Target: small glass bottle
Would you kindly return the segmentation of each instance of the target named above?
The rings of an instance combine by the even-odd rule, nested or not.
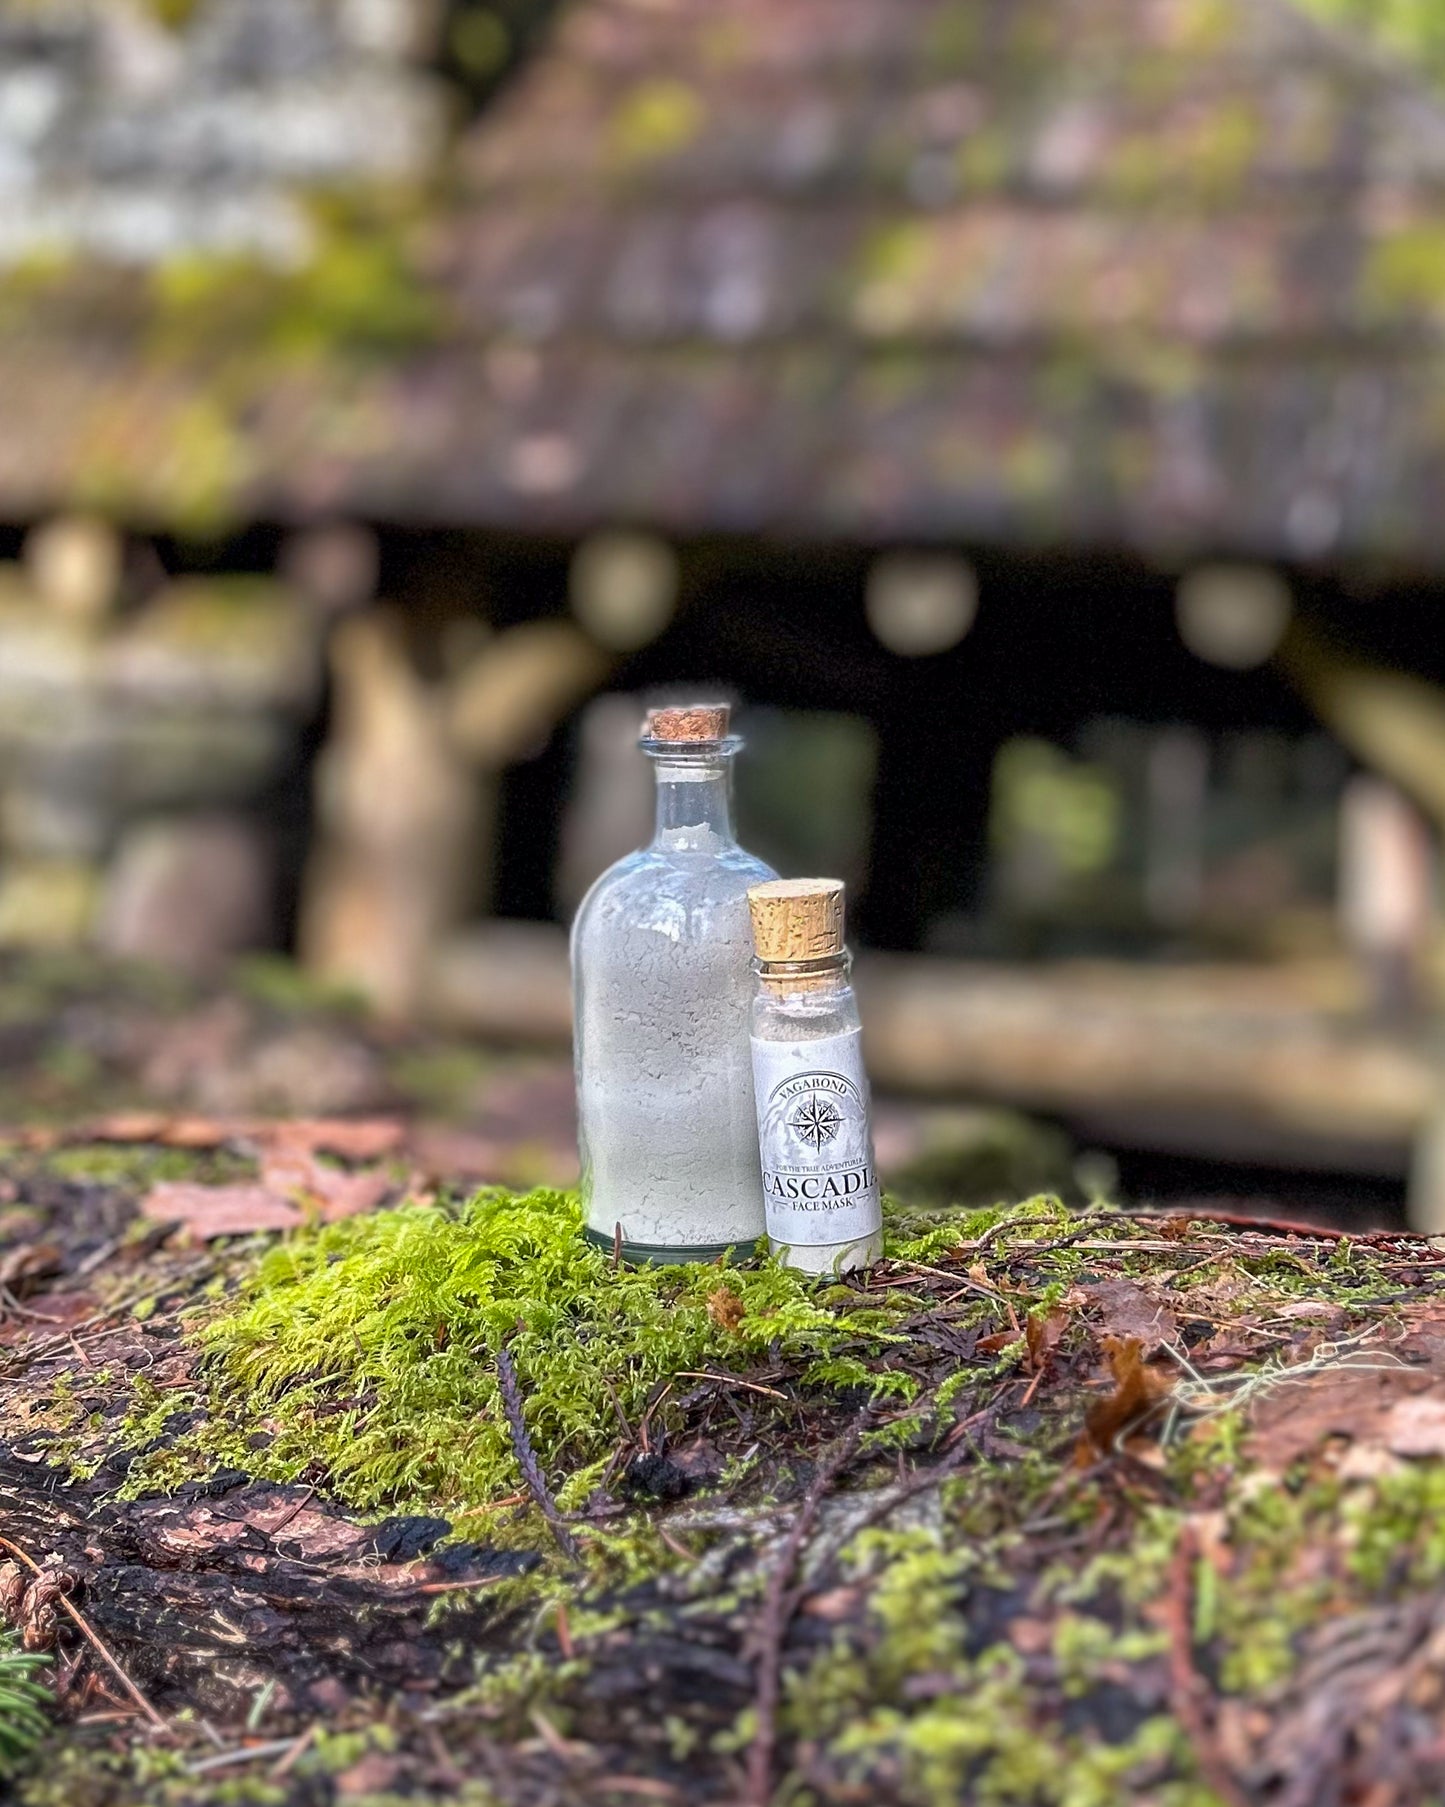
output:
[[[656,762],[657,828],[652,844],[618,862],[596,881],[581,904],[571,932],[575,1049],[585,1227],[589,1239],[634,1261],[667,1262],[710,1260],[728,1248],[746,1254],[763,1235],[764,1219],[748,1037],[751,992],[748,887],[773,875],[768,867],[736,845],[731,822],[731,762],[743,743],[728,733],[729,710],[722,705],[653,711],[645,724],[641,749]]]
[[[757,980],[751,1020],[751,1042],[768,1237],[789,1264],[810,1273],[839,1273],[871,1264],[882,1255],[881,1202],[872,1142],[869,1087],[861,1055],[861,1025],[849,977],[851,960],[844,942],[844,886],[835,879],[766,882],[749,890]]]

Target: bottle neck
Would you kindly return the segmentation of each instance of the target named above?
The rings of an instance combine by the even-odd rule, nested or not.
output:
[[[794,962],[774,962],[754,959],[754,969],[765,993],[776,998],[805,995],[816,1000],[833,993],[841,997],[850,992],[851,955],[845,950],[834,956]]]
[[[731,752],[680,753],[653,753],[656,778],[656,830],[654,844],[677,850],[714,848],[735,844],[732,815]]]

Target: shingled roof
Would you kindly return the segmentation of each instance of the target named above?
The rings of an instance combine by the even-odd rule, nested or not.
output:
[[[879,542],[943,540],[1128,545],[1168,559],[1228,550],[1300,558],[1376,553],[1434,567],[1445,555],[1445,103],[1277,0],[573,0],[546,48],[457,148],[448,203],[396,252],[426,324],[377,344],[366,331],[245,375],[203,334],[166,353],[154,331],[79,343],[32,309],[7,371],[0,507],[31,510],[93,487],[100,444],[106,496],[141,514],[167,513],[168,418],[205,406],[213,500],[235,514],[299,516],[344,506],[377,517],[572,531],[623,517],[671,531],[777,531]]]

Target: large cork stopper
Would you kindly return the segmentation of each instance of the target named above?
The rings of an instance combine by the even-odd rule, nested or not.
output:
[[[844,884],[841,880],[823,878],[771,881],[748,889],[755,952],[760,960],[768,963],[810,961],[840,955],[844,947]]]
[[[654,741],[682,743],[713,742],[727,738],[731,708],[726,704],[700,704],[682,707],[667,707],[649,711],[644,724],[643,737]]]

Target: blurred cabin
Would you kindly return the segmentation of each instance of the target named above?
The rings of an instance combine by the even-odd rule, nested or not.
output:
[[[0,937],[206,962],[277,940],[398,1012],[438,1005],[489,1031],[566,1032],[559,935],[476,924],[562,921],[594,874],[647,831],[646,777],[630,748],[643,698],[706,686],[746,703],[752,729],[739,803],[751,842],[783,867],[839,870],[852,884],[884,1079],[1017,1098],[1121,1135],[1393,1172],[1434,1108],[1435,876],[1445,801],[1445,648],[1436,626],[1445,549],[1445,101],[1407,67],[1280,0],[470,0],[4,0],[0,7],[0,552]]]

